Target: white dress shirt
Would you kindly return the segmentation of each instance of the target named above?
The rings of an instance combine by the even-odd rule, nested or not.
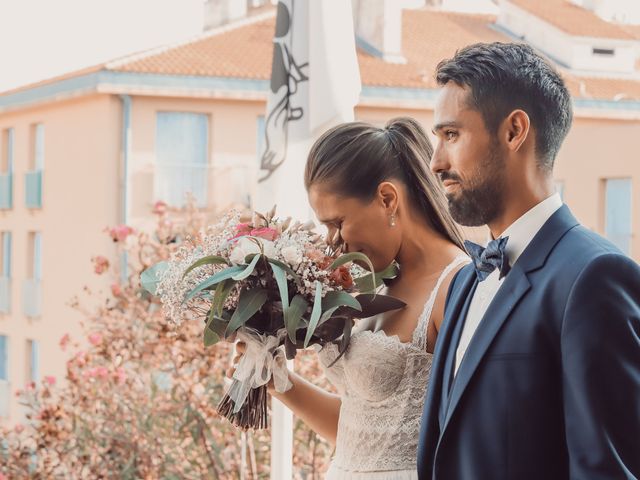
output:
[[[503,232],[501,237],[509,237],[505,250],[511,265],[514,265],[534,237],[546,222],[562,205],[561,196],[557,193],[544,200],[524,214]],[[499,279],[499,269],[495,269],[485,280],[479,283],[473,295],[456,352],[455,374],[456,374],[477,328],[485,314],[489,306],[506,277]]]

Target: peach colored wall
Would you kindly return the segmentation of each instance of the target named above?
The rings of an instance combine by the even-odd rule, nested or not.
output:
[[[23,388],[27,380],[26,339],[38,340],[40,348],[40,376],[55,375],[59,380],[64,371],[65,356],[59,349],[58,342],[64,333],[78,334],[79,315],[67,305],[74,295],[80,295],[85,284],[95,288],[107,286],[107,279],[100,279],[93,275],[90,260],[94,254],[113,254],[113,246],[102,230],[118,221],[118,175],[121,115],[119,100],[106,96],[94,96],[73,101],[0,115],[0,130],[14,128],[14,201],[12,210],[0,212],[0,230],[13,232],[12,261],[12,309],[10,315],[0,315],[0,333],[9,336],[9,377],[12,389]],[[37,122],[43,123],[45,131],[43,195],[43,209],[27,210],[24,203],[24,175],[28,168],[31,146],[30,125]],[[42,317],[34,319],[25,318],[22,307],[22,281],[29,276],[28,234],[31,230],[42,232]],[[14,395],[9,412],[14,419],[21,415]]]

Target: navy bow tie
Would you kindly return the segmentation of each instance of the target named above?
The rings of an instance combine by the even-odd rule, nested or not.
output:
[[[473,261],[477,277],[480,282],[484,281],[496,268],[500,271],[499,279],[502,279],[510,270],[509,260],[505,250],[508,239],[508,236],[490,241],[486,248],[469,241],[465,241],[464,244]]]

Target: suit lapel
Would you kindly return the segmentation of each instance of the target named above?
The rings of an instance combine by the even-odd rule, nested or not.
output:
[[[445,422],[443,430],[444,431],[468,384],[493,340],[515,306],[530,288],[530,284],[525,274],[516,263],[501,286],[480,323],[469,345],[451,388]],[[453,360],[455,364],[455,349],[452,344]]]

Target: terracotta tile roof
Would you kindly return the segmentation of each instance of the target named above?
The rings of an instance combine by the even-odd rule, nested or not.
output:
[[[191,76],[208,76],[267,80],[270,76],[272,49],[272,38],[275,27],[275,16],[263,17],[240,25],[225,28],[213,34],[206,34],[192,41],[131,56],[80,72],[74,72],[54,80],[69,78],[85,73],[102,69],[110,71]],[[403,64],[388,63],[359,49],[358,56],[363,84],[369,86],[404,88],[435,88],[434,71],[440,59],[450,58],[458,48],[475,42],[512,41],[509,37],[493,28],[495,17],[490,15],[448,13],[425,9],[403,11],[403,27],[402,50],[407,62]],[[561,70],[573,95],[578,98],[611,99],[622,94],[625,99],[640,100],[640,81],[609,78],[583,78]],[[27,85],[19,90],[31,88]]]
[[[594,13],[567,0],[507,0],[511,3],[527,11],[571,35],[626,40],[631,40],[638,38],[620,26],[603,20]]]

